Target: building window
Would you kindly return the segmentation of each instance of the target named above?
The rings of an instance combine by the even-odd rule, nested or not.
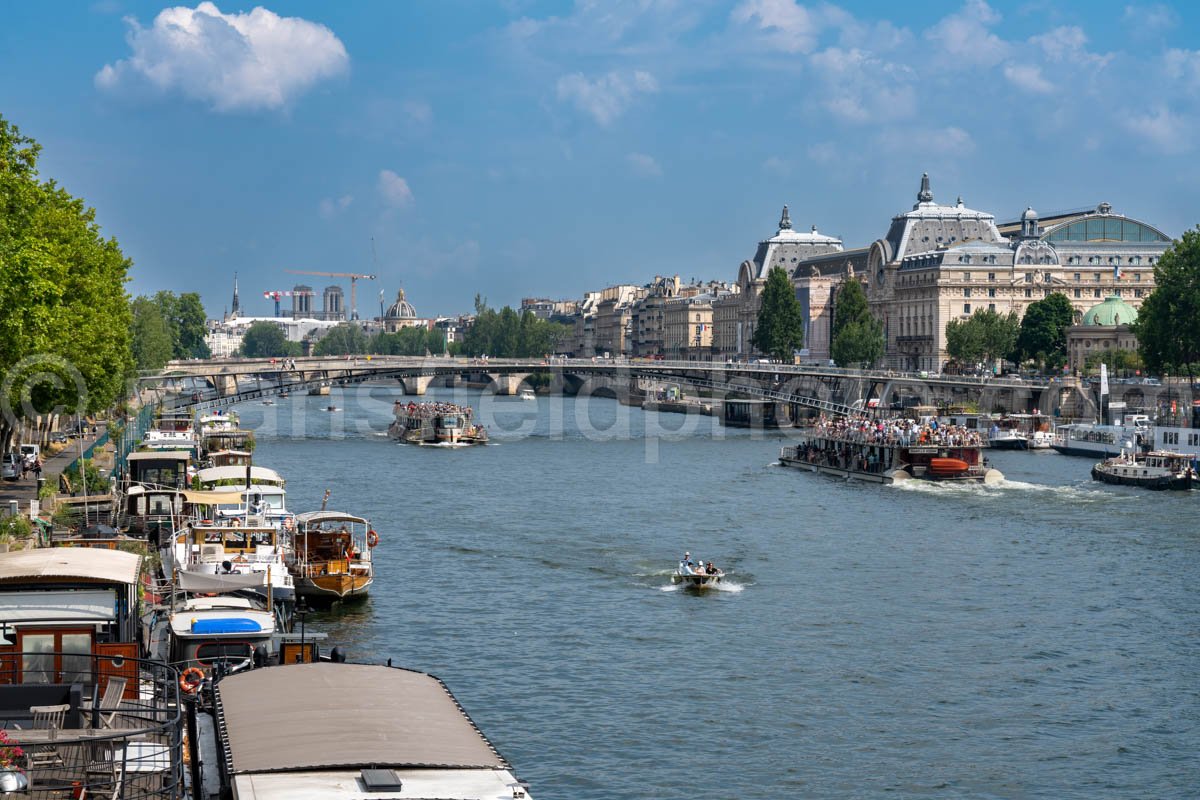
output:
[[[988,280],[993,283],[996,279],[996,273],[992,272],[988,272]]]
[[[965,282],[969,282],[971,279],[970,273],[966,272],[962,272],[962,280]]]
[[[1142,277],[1141,273],[1135,273],[1134,276],[1134,281],[1136,282],[1140,282]]]
[[[1094,297],[1096,298],[1100,298],[1101,296],[1101,289],[1097,288],[1095,289],[1094,290]]]
[[[1077,298],[1081,298],[1081,289],[1075,287],[1074,292],[1074,297]]]
[[[1033,273],[1029,272],[1026,272],[1024,278],[1025,282],[1029,283],[1033,282]]]
[[[1053,278],[1053,273],[1049,272],[1046,272],[1044,278],[1045,282],[1052,282]]]
[[[968,298],[971,297],[971,288],[966,286],[963,290],[963,296]]]
[[[1094,273],[1094,282],[1098,282],[1097,283],[1101,281],[1101,273]]]
[[[996,289],[994,288],[989,288],[988,291],[988,296],[992,298],[996,297]]]
[[[965,303],[963,307],[963,313],[967,315],[971,314],[971,306],[969,303]]]
[[[1031,288],[1026,288],[1025,291],[1025,297],[1028,298],[1032,298],[1033,292]]]
[[[989,311],[994,312],[996,311],[996,307],[994,303],[992,303],[988,305],[988,307]]]
[[[1140,288],[1134,290],[1134,296],[1137,298],[1142,298],[1143,296],[1143,290]]]
[[[1080,282],[1081,280],[1081,273],[1077,272],[1073,274],[1073,278],[1075,282]]]

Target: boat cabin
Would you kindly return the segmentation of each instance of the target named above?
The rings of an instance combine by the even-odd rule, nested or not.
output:
[[[249,451],[235,450],[221,450],[208,453],[207,458],[209,467],[244,467],[252,464],[252,455]]]
[[[242,668],[252,663],[257,650],[263,663],[274,653],[273,637],[276,631],[276,622],[274,614],[258,606],[248,599],[229,595],[189,598],[170,618],[169,662],[180,671],[196,666],[207,674],[219,662],[228,669]]]
[[[145,451],[130,453],[127,458],[129,483],[152,487],[182,489],[188,486],[188,470],[191,460],[190,454],[185,451],[154,451]]]
[[[203,489],[208,489],[223,486],[240,486],[269,485],[283,487],[286,481],[274,470],[264,467],[247,464],[238,466],[232,466],[210,467],[199,471],[197,477]]]
[[[750,399],[726,399],[722,402],[723,410],[723,424],[728,427],[754,428],[758,429],[791,427],[793,423],[793,410],[790,404],[772,400]]]
[[[140,629],[138,587],[142,558],[136,554],[100,548],[66,547],[0,553],[0,684],[24,683],[71,684],[98,669],[108,675],[127,675],[126,697],[137,697],[137,666],[133,661],[139,654]],[[100,665],[93,668],[93,656]]]

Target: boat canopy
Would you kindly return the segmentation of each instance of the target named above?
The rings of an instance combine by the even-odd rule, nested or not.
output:
[[[343,512],[333,511],[314,511],[300,513],[295,516],[295,520],[298,526],[315,526],[327,523],[347,522],[361,524],[369,524],[369,520]]]
[[[69,547],[65,548],[43,548],[5,553],[0,553],[0,582],[16,583],[44,579],[72,579],[102,583],[133,584],[137,582],[142,556],[121,551],[98,548]]]
[[[267,574],[264,570],[247,573],[217,574],[187,571],[179,571],[177,583],[180,590],[187,592],[230,592],[260,588],[266,585]]]
[[[70,591],[59,590],[16,592],[0,592],[0,623],[15,624],[27,622],[50,623],[108,623],[116,619],[114,594],[112,589]]]
[[[170,460],[179,461],[188,461],[191,455],[186,451],[166,450],[168,451],[140,451],[129,453],[127,457],[127,461],[140,461],[144,460],[157,461],[166,461]]]
[[[220,467],[212,467],[200,470],[197,474],[198,479],[204,484],[232,480],[244,480],[247,472],[247,466],[224,466]],[[275,471],[265,467],[255,466],[249,466],[251,482],[284,484],[284,479]]]
[[[440,680],[425,673],[384,666],[320,662],[254,670],[227,676],[214,686],[219,718],[224,721],[226,753],[231,774],[328,769],[366,768],[384,765],[395,768],[509,769],[506,762],[477,728]],[[310,731],[315,735],[280,737],[280,731]]]

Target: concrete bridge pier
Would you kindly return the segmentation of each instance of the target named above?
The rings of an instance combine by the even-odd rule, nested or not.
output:
[[[433,375],[418,375],[399,378],[406,395],[412,395],[421,396],[425,395],[429,386],[434,379]]]
[[[492,384],[495,388],[495,394],[503,396],[514,396],[518,393],[522,383],[531,373],[522,373],[500,374],[489,373],[488,375]]]
[[[217,396],[224,397],[237,394],[237,381],[235,376],[231,375],[213,375],[212,380]]]

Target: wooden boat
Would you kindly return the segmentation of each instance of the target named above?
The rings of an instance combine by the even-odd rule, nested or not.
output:
[[[323,510],[296,515],[291,558],[289,564],[298,596],[307,598],[312,602],[330,603],[356,598],[365,598],[373,581],[372,549],[379,543],[379,536],[371,527],[369,520],[342,512]]]
[[[1161,451],[1154,451],[1146,454],[1123,453],[1117,457],[1100,462],[1093,467],[1091,473],[1093,479],[1110,484],[1131,486],[1153,490],[1191,490],[1196,475],[1191,454]]]

